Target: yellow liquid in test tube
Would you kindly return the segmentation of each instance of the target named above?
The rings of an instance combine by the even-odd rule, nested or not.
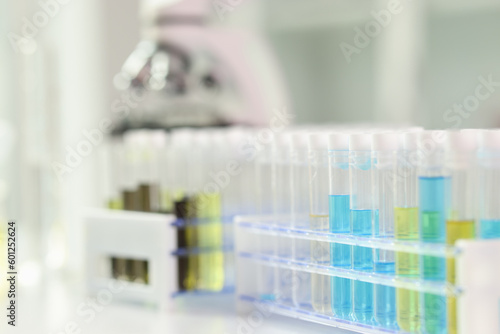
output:
[[[173,204],[175,200],[175,196],[172,191],[166,190],[162,190],[160,197],[160,212],[167,213],[173,212],[174,211]]]
[[[200,223],[198,226],[198,241],[200,249],[206,249],[200,253],[199,262],[199,289],[211,291],[219,291],[223,289],[224,285],[224,255],[221,249],[223,245],[223,228],[221,220],[221,198],[219,193],[205,193],[198,196],[197,208],[198,216]]]
[[[108,201],[108,208],[112,210],[123,210],[123,201],[119,198],[113,198]]]
[[[451,220],[453,221],[447,221],[447,244],[454,245],[457,240],[462,239],[475,239],[475,224],[474,220],[458,221]],[[447,302],[448,306],[448,334],[457,334],[457,320],[456,316],[457,308],[456,297],[450,297]],[[456,277],[455,259],[447,259],[447,281],[455,285]]]
[[[172,207],[178,218],[183,219],[185,225],[177,228],[178,247],[190,251],[198,247],[197,234],[197,227],[194,223],[196,202],[194,197],[185,195],[182,191],[175,191],[176,196],[172,198]],[[180,289],[190,291],[198,288],[199,270],[198,271],[199,254],[189,254],[186,256],[180,256],[178,259],[178,283]]]
[[[400,328],[406,332],[417,332],[420,330],[419,299],[419,292],[406,289],[398,288],[396,291],[397,315],[397,322]],[[419,239],[419,223],[418,208],[413,207],[411,208],[395,208],[395,236],[397,240],[410,241],[415,241]],[[396,252],[396,273],[397,277],[414,278],[419,278],[419,255],[402,252]]]

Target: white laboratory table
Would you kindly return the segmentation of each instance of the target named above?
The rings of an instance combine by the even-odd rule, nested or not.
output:
[[[217,311],[215,307],[210,309],[199,309],[188,312],[168,312],[134,305],[118,303],[114,301],[91,314],[88,307],[81,309],[82,303],[86,303],[88,298],[83,291],[81,283],[63,279],[51,278],[32,286],[20,286],[19,291],[18,325],[14,328],[6,325],[5,315],[1,316],[0,333],[47,334],[166,334],[245,334],[316,333],[345,334],[350,332],[305,322],[276,315],[270,315],[256,327],[250,327],[242,325],[243,318],[230,311]]]

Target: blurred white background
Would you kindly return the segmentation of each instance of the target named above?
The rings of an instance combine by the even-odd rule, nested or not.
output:
[[[27,21],[42,10],[39,0],[0,0],[0,120],[12,128],[16,139],[11,154],[1,162],[0,177],[1,219],[17,219],[21,227],[20,247],[23,264],[31,275],[26,279],[41,277],[44,268],[77,276],[81,274],[82,244],[81,213],[84,208],[102,205],[99,190],[100,172],[96,154],[91,154],[60,183],[53,169],[53,161],[63,161],[68,147],[74,147],[82,137],[82,131],[96,127],[110,112],[113,102],[120,97],[113,85],[113,79],[141,37],[141,21],[160,0],[66,0],[46,23],[35,32],[32,41],[16,51],[11,34],[21,35]],[[374,20],[373,12],[388,8],[387,0],[243,0],[218,23],[258,31],[268,38],[279,61],[298,123],[333,122],[385,122],[412,123],[431,128],[447,128],[457,125],[445,118],[447,109],[474,94],[480,76],[500,81],[500,3],[495,0],[479,0],[401,1],[402,10],[380,34],[370,39],[369,45],[353,55],[349,63],[340,49],[343,42],[354,46],[357,28],[364,29],[366,23]],[[500,126],[500,93],[494,92],[466,118],[461,117],[459,126],[463,128]]]

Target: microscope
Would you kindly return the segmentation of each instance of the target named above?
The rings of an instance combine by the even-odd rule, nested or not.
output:
[[[235,28],[225,23],[215,7],[216,3],[209,0],[171,0],[149,12],[144,21],[143,38],[124,63],[121,71],[114,79],[116,88],[140,97],[140,103],[124,118],[115,123],[114,134],[120,134],[130,129],[155,128],[170,130],[180,127],[215,127],[236,125],[251,126],[267,126],[274,110],[288,106],[285,86],[274,55],[262,34],[253,29],[242,27]]]

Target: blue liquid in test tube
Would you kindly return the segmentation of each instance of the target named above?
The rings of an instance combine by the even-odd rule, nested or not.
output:
[[[332,310],[335,316],[342,319],[351,320],[352,314],[352,280],[338,277],[332,277]],[[329,204],[330,230],[333,233],[341,233],[350,234],[350,208],[349,195],[330,195]],[[335,243],[331,243],[331,265],[336,268],[351,269],[351,250],[353,246]]]
[[[373,320],[373,304],[374,306],[373,291],[374,287],[372,283],[358,281],[354,281],[353,285],[354,291],[354,316],[355,320],[362,323],[371,324]],[[372,236],[372,215],[375,215],[376,220],[376,213],[372,210],[351,210],[351,220],[352,234],[356,236]],[[373,271],[373,249],[365,247],[353,246],[352,266],[354,270],[363,271]]]
[[[377,223],[378,215],[378,211],[375,211],[373,194],[371,145],[372,139],[370,134],[365,133],[363,134],[351,134],[349,138],[349,158],[350,208],[351,234],[356,237],[371,237],[373,233],[373,228]],[[353,283],[353,317],[355,321],[366,324],[372,325],[374,314],[374,284],[355,280]],[[373,272],[373,249],[369,247],[357,246],[352,246],[352,266],[353,270],[361,272]]]
[[[483,239],[495,239],[500,238],[500,220],[487,220],[485,219],[480,221],[480,237]]]

